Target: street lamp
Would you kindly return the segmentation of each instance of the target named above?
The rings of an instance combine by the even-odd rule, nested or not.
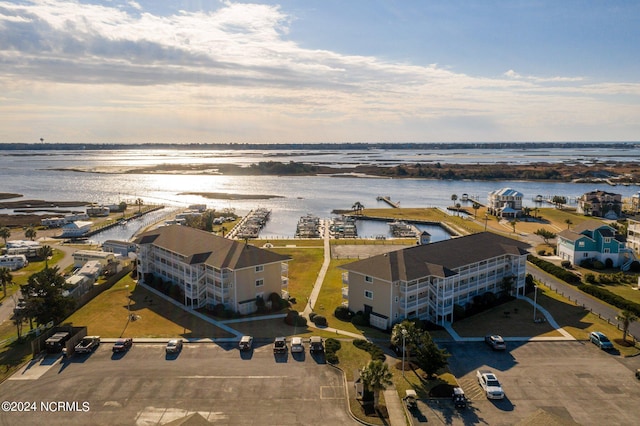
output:
[[[407,330],[403,328],[401,331],[402,333],[402,340],[403,344],[402,349],[402,376],[405,377],[405,367],[404,369],[405,363],[405,343],[407,332]]]
[[[537,299],[537,290],[538,288],[535,284],[534,286],[534,305],[533,318],[534,322],[536,321],[536,317]]]
[[[130,302],[129,289],[129,285],[125,285],[126,291],[127,303],[128,315],[129,320],[130,318]]]
[[[485,224],[484,230],[486,233],[487,228],[488,216],[489,215],[485,213],[485,218],[484,216]]]

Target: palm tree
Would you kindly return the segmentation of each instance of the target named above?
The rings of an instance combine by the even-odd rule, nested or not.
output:
[[[37,250],[37,253],[39,257],[45,260],[45,269],[48,269],[48,260],[53,254],[53,250],[50,246],[46,245],[43,246]]]
[[[387,386],[391,386],[393,376],[387,364],[380,360],[372,360],[359,372],[365,389],[373,392],[374,400],[374,408],[378,408],[379,398],[379,394],[381,390],[385,390]]]
[[[474,201],[472,207],[474,211],[474,219],[477,219],[477,212],[480,207],[480,204],[478,202]]]
[[[37,234],[36,230],[32,227],[28,227],[25,231],[25,238],[27,238],[31,240],[32,241],[36,238]]]
[[[139,209],[138,213],[141,213],[141,208],[144,203],[144,202],[141,198],[137,198],[135,201],[135,203],[138,207]]]
[[[516,231],[516,225],[518,221],[518,220],[516,217],[512,218],[514,219],[509,222],[512,227],[514,234]]]
[[[1,267],[3,268],[0,268],[0,282],[2,286],[3,290],[3,297],[6,297],[7,293],[6,289],[7,285],[11,284],[13,278],[11,273],[9,269],[5,267]]]
[[[623,330],[623,340],[626,341],[627,333],[628,335],[628,330],[630,323],[635,322],[639,318],[634,314],[627,310],[622,310],[616,317],[616,321],[622,322]]]
[[[571,220],[571,219],[567,218],[564,222],[567,224],[567,228],[568,230],[573,223]]]
[[[358,201],[357,201],[353,204],[352,209],[355,214],[361,214],[363,209],[364,209],[364,205]]]
[[[0,239],[1,237],[4,241],[5,246],[6,246],[8,238],[11,236],[11,230],[7,227],[1,227],[0,230]]]

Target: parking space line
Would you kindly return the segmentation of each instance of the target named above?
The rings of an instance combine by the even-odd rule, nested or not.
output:
[[[344,388],[336,386],[320,386],[320,399],[325,400],[337,399],[341,399],[345,398]]]

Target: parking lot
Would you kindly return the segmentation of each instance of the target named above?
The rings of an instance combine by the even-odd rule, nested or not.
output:
[[[506,352],[493,351],[482,342],[445,344],[451,354],[450,367],[470,400],[469,408],[462,410],[454,410],[451,403],[431,400],[420,406],[426,420],[432,424],[439,421],[446,424],[467,425],[471,424],[510,425],[537,417],[541,409],[567,424],[596,425],[623,425],[636,424],[640,415],[640,380],[635,379],[634,370],[640,367],[640,357],[624,359],[601,350],[588,342],[565,341],[561,342],[546,342],[508,343]],[[477,382],[475,374],[478,369],[488,369],[493,371],[500,381],[506,396],[504,400],[487,400]],[[549,424],[544,422],[531,424]]]
[[[68,362],[54,356],[33,363],[0,385],[3,401],[14,401],[13,411],[6,411],[5,405],[0,415],[0,424],[35,424],[150,425],[162,425],[194,413],[215,424],[242,425],[304,424],[308,425],[355,424],[347,412],[343,376],[339,371],[325,364],[322,356],[310,355],[307,347],[305,352],[294,356],[290,353],[274,356],[271,345],[258,346],[253,351],[240,353],[233,344],[226,347],[210,343],[186,344],[178,355],[166,355],[162,344],[135,344],[128,353],[112,355],[110,343],[103,343],[93,354],[82,356],[75,355]]]

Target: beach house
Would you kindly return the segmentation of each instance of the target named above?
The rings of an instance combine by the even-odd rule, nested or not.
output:
[[[522,215],[522,209],[523,193],[510,188],[503,188],[490,192],[488,195],[488,199],[487,210],[489,214],[503,218],[514,218]]]
[[[627,247],[634,250],[636,254],[640,254],[640,220],[634,219],[629,218],[627,228],[627,244],[626,242]]]
[[[632,250],[626,247],[625,236],[618,234],[615,228],[596,220],[588,220],[557,234],[557,254],[561,259],[570,261],[572,265],[579,265],[584,262],[591,262],[598,261],[609,267],[619,267],[623,270],[627,270],[636,257]]]
[[[614,220],[620,217],[622,209],[622,198],[621,194],[612,193],[600,190],[596,190],[585,193],[577,199],[577,212],[582,214],[605,218]]]
[[[388,329],[394,324],[405,319],[417,318],[439,324],[453,321],[454,305],[466,308],[472,305],[476,297],[491,293],[496,296],[503,294],[524,294],[526,264],[528,244],[486,232],[466,236],[424,245],[419,245],[353,262],[343,266],[343,296],[347,300],[349,311],[368,313],[370,325],[382,329]]]
[[[288,286],[288,263],[290,257],[282,255],[241,242],[217,236],[207,232],[180,225],[169,225],[145,232],[134,240],[138,247],[138,273],[146,284],[150,284],[153,279],[157,278],[177,284],[184,294],[184,305],[190,308],[203,308],[214,309],[216,305],[223,304],[226,308],[242,314],[250,314],[257,310],[256,299],[267,301],[271,293],[284,294]]]

